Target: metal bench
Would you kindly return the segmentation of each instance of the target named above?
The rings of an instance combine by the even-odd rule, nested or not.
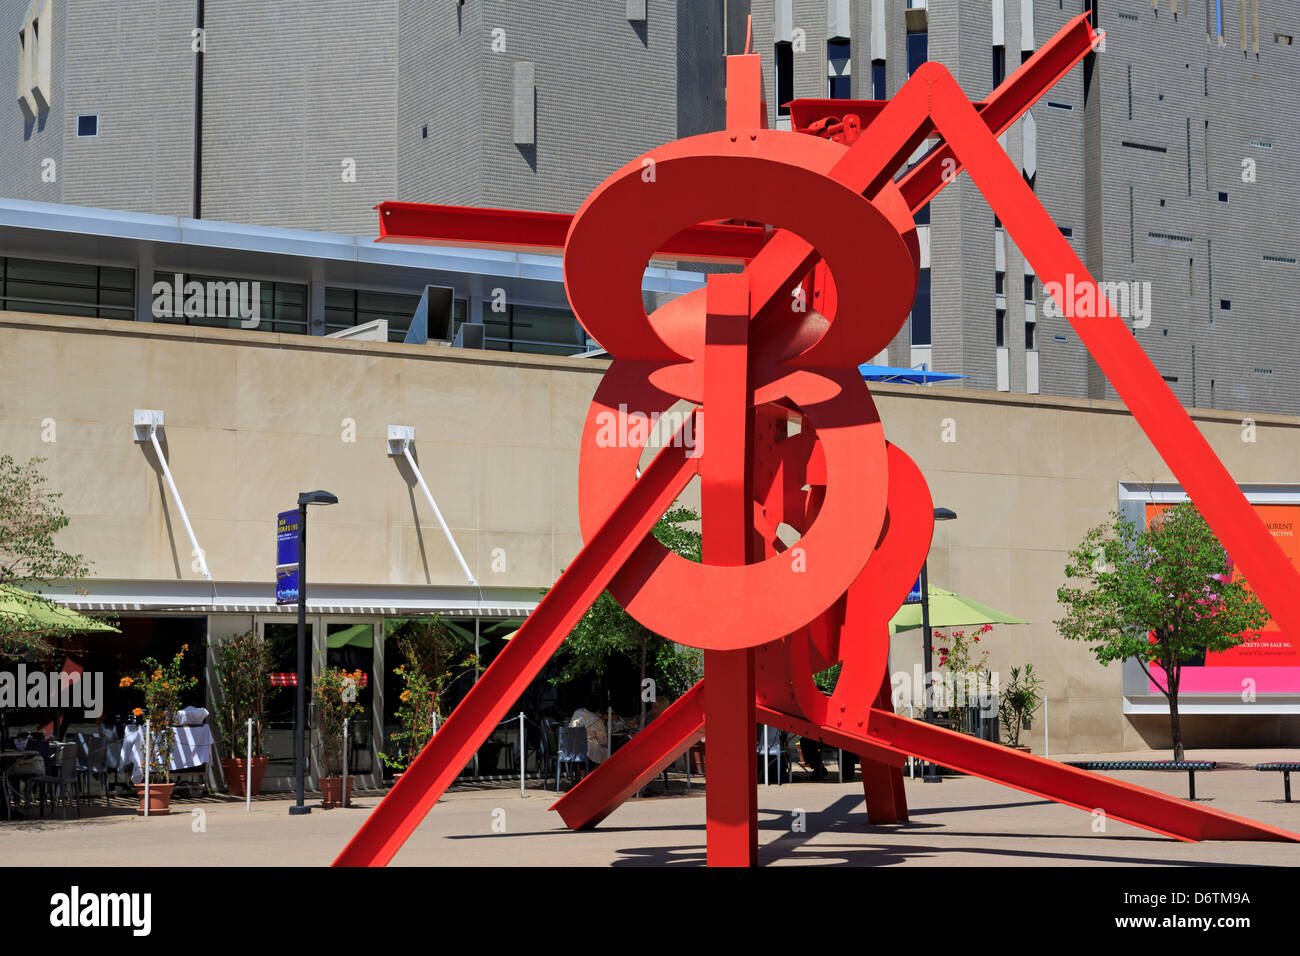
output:
[[[1257,764],[1254,770],[1263,771],[1281,772],[1283,776],[1284,788],[1284,802],[1292,802],[1290,775],[1293,771],[1300,772],[1300,762],[1271,762]]]
[[[1216,770],[1217,763],[1213,761],[1081,761],[1079,762],[1068,762],[1068,765],[1079,769],[1107,771],[1130,770],[1187,772],[1189,779],[1189,800],[1195,800],[1195,772]]]

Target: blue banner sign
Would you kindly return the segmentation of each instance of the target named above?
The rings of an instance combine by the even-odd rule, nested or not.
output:
[[[276,604],[297,604],[299,592],[299,575],[297,565],[292,567],[276,568]]]
[[[296,509],[279,513],[277,519],[276,554],[276,604],[296,604],[299,596],[299,577],[298,573],[300,530],[300,511]]]
[[[919,576],[904,602],[904,605],[911,604],[917,604],[921,603],[921,581]]]

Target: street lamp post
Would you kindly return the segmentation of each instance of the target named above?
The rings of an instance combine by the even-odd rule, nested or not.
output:
[[[305,743],[306,723],[305,687],[306,681],[306,537],[307,507],[311,504],[327,505],[337,503],[337,497],[329,492],[319,490],[300,493],[298,498],[299,514],[298,530],[297,671],[296,693],[295,744],[296,803],[288,808],[291,815],[309,814],[311,808],[304,804]]]
[[[928,555],[922,566],[920,578],[924,665],[924,718],[927,723],[933,723],[934,714],[933,705],[932,646],[929,607]],[[934,764],[923,763],[922,776],[923,782],[942,782],[942,778]],[[934,508],[934,521],[953,520],[958,516],[949,508]]]

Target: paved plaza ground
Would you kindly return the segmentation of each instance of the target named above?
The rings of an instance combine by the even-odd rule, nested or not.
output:
[[[1098,834],[1091,815],[972,777],[946,777],[941,784],[905,783],[912,817],[907,825],[869,826],[860,783],[840,783],[831,781],[759,788],[761,863],[776,865],[1008,865],[1017,866],[1144,865],[1203,866],[1242,864],[1300,865],[1300,844],[1248,843],[1182,843],[1112,821]],[[243,803],[221,795],[173,802],[172,816],[145,820],[133,814],[123,796],[106,811],[102,801],[82,819],[0,823],[0,859],[7,865],[137,866],[163,862],[188,866],[328,865],[379,799],[378,792],[357,796],[354,809],[314,810],[309,816],[290,818],[283,795],[260,796],[247,814]],[[704,798],[699,776],[688,794],[681,776],[671,782],[670,794],[629,801],[594,832],[569,832],[549,809],[556,795],[531,780],[527,797],[505,784],[453,790],[436,806],[395,859],[395,864],[429,866],[577,866],[699,865],[704,862]],[[1281,775],[1250,770],[1256,762],[1296,758],[1293,751],[1204,751],[1189,753],[1189,759],[1219,760],[1230,767],[1196,776],[1201,803],[1300,833],[1300,802],[1283,803]],[[1185,798],[1186,774],[1119,772],[1114,777]],[[1086,759],[1168,759],[1168,753],[1086,755]],[[803,830],[793,826],[801,810]]]

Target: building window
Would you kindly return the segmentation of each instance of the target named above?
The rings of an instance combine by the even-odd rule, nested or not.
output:
[[[925,206],[918,210],[915,216],[914,221],[916,225],[929,225],[931,222],[931,212],[930,210],[931,204],[927,202]]]
[[[1006,49],[1004,45],[992,46],[992,72],[993,88],[997,88],[1005,81],[1006,75]]]
[[[1218,201],[1225,204],[1229,203],[1229,192],[1220,191],[1218,194]]]
[[[307,286],[291,283],[155,271],[153,313],[156,322],[204,327],[243,328],[276,333],[305,334],[309,333]]]
[[[420,296],[375,291],[338,288],[325,288],[325,331],[327,335],[352,327],[383,319],[388,321],[388,342],[403,342],[420,301]],[[453,304],[453,319],[456,306],[460,306],[463,314],[463,300],[455,300]]]
[[[916,295],[911,315],[911,345],[916,346],[927,346],[931,344],[931,271],[927,269],[920,269]]]
[[[1006,312],[1002,309],[997,309],[995,316],[995,337],[996,347],[1001,348],[1005,346],[1005,322]]]
[[[777,116],[790,116],[788,104],[794,97],[793,45],[789,42],[777,42],[775,46],[775,68],[776,76]]]
[[[79,137],[96,137],[98,134],[98,120],[99,118],[97,114],[84,114],[77,117],[77,128],[76,135]]]
[[[827,41],[828,77],[828,97],[832,99],[847,99],[851,97],[850,55],[850,41],[846,39],[832,39]]]
[[[569,310],[530,306],[507,305],[504,313],[492,310],[490,302],[484,302],[482,317],[485,328],[485,344],[487,349],[507,351],[557,355],[574,355],[598,347]]]
[[[1063,237],[1069,238],[1073,238],[1073,231],[1072,227],[1064,226],[1058,226],[1059,229]]]
[[[886,60],[873,60],[871,66],[872,74],[872,95],[875,100],[887,100]]]
[[[995,274],[995,294],[1001,295],[1005,295],[1005,277],[1006,275],[1004,271],[997,271]]]
[[[12,258],[0,258],[0,310],[23,312],[131,320],[135,319],[134,296],[134,269]]]
[[[1032,352],[1035,348],[1035,337],[1036,323],[1032,322],[1025,322],[1025,349]]]
[[[1026,302],[1032,302],[1035,298],[1035,277],[1027,274],[1024,278],[1024,297]]]
[[[928,60],[928,31],[907,34],[907,64],[909,77],[924,63]]]
[[[1220,299],[1220,309],[1224,311],[1231,311],[1232,307],[1231,300],[1225,299]]]

